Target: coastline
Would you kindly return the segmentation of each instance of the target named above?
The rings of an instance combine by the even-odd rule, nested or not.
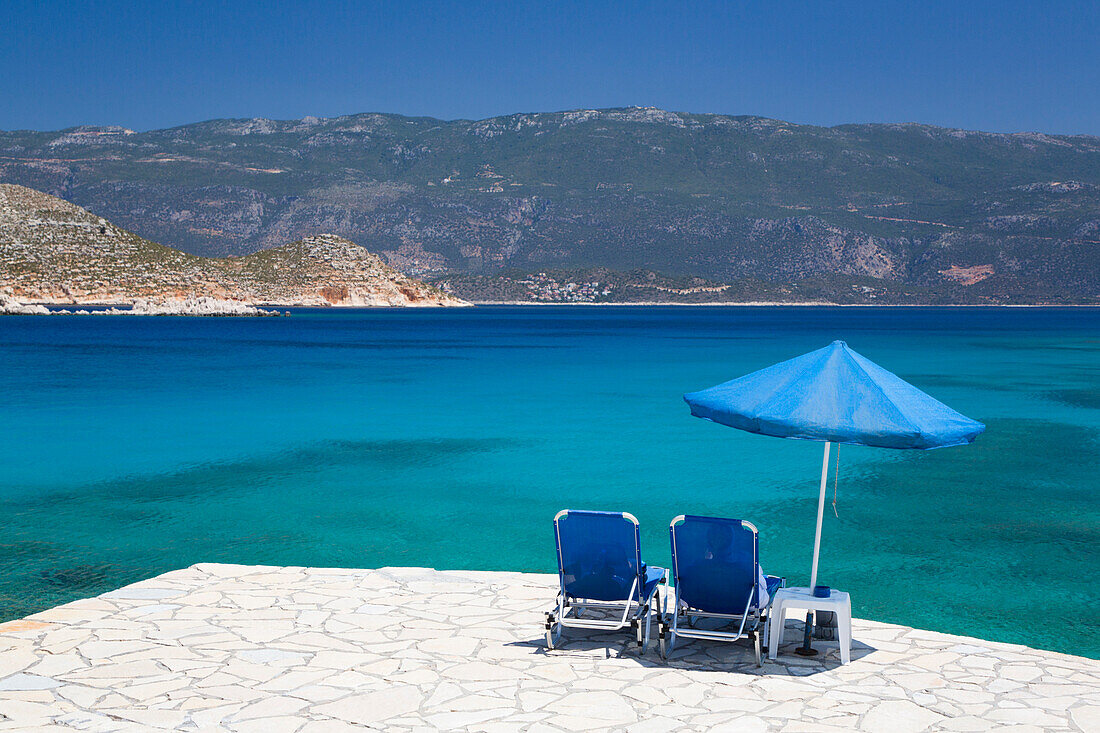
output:
[[[404,302],[325,302],[294,300],[273,300],[246,298],[211,298],[220,302],[255,308],[364,309],[416,308],[421,309],[507,306],[562,307],[686,307],[709,308],[955,308],[970,309],[1017,308],[1100,308],[1100,302],[1094,303],[839,303],[827,301],[721,301],[709,302],[641,301],[606,302],[531,301],[527,300],[493,301],[466,300],[451,295],[445,299]],[[27,306],[44,306],[50,308],[123,308],[133,306],[135,301],[171,303],[188,300],[174,297],[153,300],[144,295],[117,299],[99,300],[64,298],[47,298],[17,299],[20,304]]]
[[[635,301],[627,302],[556,302],[534,301],[469,301],[474,306],[564,306],[591,307],[658,307],[663,306],[686,307],[785,307],[803,308],[810,307],[835,308],[1096,308],[1100,309],[1100,303],[1053,304],[1046,303],[1024,304],[931,304],[927,303],[917,304],[861,303],[842,304],[822,301],[800,302],[778,302],[762,301],[695,303]]]
[[[18,301],[0,294],[0,315],[21,316],[87,316],[91,315],[106,316],[120,315],[129,316],[289,316],[289,311],[270,310],[282,308],[312,308],[316,309],[343,308],[353,309],[360,308],[437,308],[472,307],[471,303],[463,301],[453,302],[424,302],[359,304],[317,304],[257,302],[246,300],[210,298],[206,296],[194,298],[154,300],[138,298],[128,301],[95,301],[61,302],[50,300]]]
[[[295,301],[274,301],[246,299],[215,298],[220,301],[238,303],[249,307],[294,308],[458,308],[473,306],[477,303],[456,299],[452,301],[436,301],[393,304],[389,303],[368,304],[346,303],[326,303]],[[18,299],[23,305],[40,305],[53,308],[91,307],[95,308],[126,307],[133,305],[134,301],[140,299],[151,300],[150,296],[143,295],[113,300],[31,299]],[[167,297],[159,300],[170,302],[178,300],[187,300],[173,297]]]
[[[1100,304],[911,304],[802,302],[798,303],[753,301],[745,302],[690,303],[674,302],[592,302],[496,301],[467,301],[456,303],[349,304],[345,303],[330,304],[254,301],[228,301],[243,309],[290,309],[310,311],[345,311],[368,310],[386,311],[415,310],[449,310],[473,308],[524,307],[541,308],[565,307],[579,309],[635,308],[718,309],[764,309],[768,308],[791,309],[902,309],[1007,310],[1011,309],[1048,310],[1071,309],[1100,310]],[[91,314],[103,315],[103,310],[112,310],[105,315],[132,315],[126,312],[115,314],[115,310],[126,311],[134,307],[132,300],[86,302],[30,301],[21,304],[27,308],[43,307],[50,310],[52,315],[87,315],[87,311],[71,312],[67,309],[94,309]],[[133,315],[172,315],[201,317],[207,315],[246,315],[242,313],[201,313],[179,312],[167,307],[163,313],[134,313]],[[30,313],[0,312],[0,315],[37,315]],[[273,312],[264,315],[281,315]]]

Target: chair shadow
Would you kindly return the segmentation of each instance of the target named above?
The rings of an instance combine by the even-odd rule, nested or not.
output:
[[[528,648],[534,654],[563,659],[614,659],[631,660],[644,667],[719,672],[733,672],[756,675],[778,675],[804,677],[842,667],[838,641],[814,639],[812,645],[819,653],[814,657],[804,657],[795,653],[795,648],[801,645],[805,627],[803,621],[787,621],[784,641],[779,645],[775,660],[767,658],[767,646],[763,650],[762,666],[756,665],[752,642],[743,639],[733,643],[679,638],[667,661],[660,656],[655,624],[647,651],[643,654],[628,629],[619,631],[597,631],[582,629],[566,629],[553,650],[547,649],[544,636],[506,644],[515,647]],[[850,649],[850,660],[854,662],[876,651],[874,647],[853,638]]]

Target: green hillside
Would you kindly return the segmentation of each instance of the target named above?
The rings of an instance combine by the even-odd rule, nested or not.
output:
[[[516,290],[507,283],[542,272],[569,280],[601,274],[619,285],[602,298],[625,299],[652,274],[677,282],[694,279],[730,288],[697,298],[822,299],[849,302],[1098,302],[1100,293],[1100,137],[968,132],[920,125],[847,125],[827,129],[760,118],[676,113],[647,108],[516,115],[472,122],[370,114],[290,121],[219,120],[138,134],[115,128],[0,133],[0,181],[26,185],[66,198],[148,238],[197,254],[234,254],[263,249],[324,230],[357,241],[406,273],[442,282],[473,299]]]

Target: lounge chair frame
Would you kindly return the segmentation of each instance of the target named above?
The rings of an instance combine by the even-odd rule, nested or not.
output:
[[[563,628],[574,628],[610,631],[620,630],[629,626],[634,632],[636,643],[643,654],[647,651],[651,635],[651,625],[655,602],[660,601],[658,624],[666,611],[666,595],[659,592],[662,587],[667,587],[670,572],[666,569],[663,577],[658,581],[649,595],[638,601],[639,581],[644,578],[640,557],[640,533],[638,520],[630,513],[622,513],[623,518],[633,523],[635,532],[635,549],[638,559],[639,574],[635,577],[627,598],[621,601],[600,601],[577,598],[566,593],[559,520],[569,514],[570,510],[561,510],[554,518],[559,571],[559,590],[554,608],[546,613],[545,634],[547,650],[553,650],[561,638]],[[586,619],[581,616],[588,609],[612,611],[622,610],[621,616],[609,619]]]
[[[679,515],[670,522],[670,533],[672,549],[672,572],[676,580],[672,614],[662,613],[659,629],[659,652],[666,660],[675,646],[678,637],[716,641],[733,642],[747,638],[752,640],[757,667],[762,665],[762,647],[766,645],[770,628],[770,610],[774,594],[770,595],[767,604],[762,608],[753,608],[752,603],[756,590],[755,586],[746,599],[744,610],[739,614],[712,613],[693,608],[681,600],[676,541],[675,526],[686,519],[686,515]],[[692,628],[698,618],[719,619],[734,622],[740,621],[737,632]],[[754,534],[754,556],[753,561],[754,573],[759,574],[758,529],[750,522],[741,520],[741,526]],[[786,579],[781,577],[779,587],[785,587]]]

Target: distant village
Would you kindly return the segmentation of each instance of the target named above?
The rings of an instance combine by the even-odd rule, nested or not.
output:
[[[564,302],[593,302],[610,294],[613,286],[596,281],[579,283],[570,281],[561,282],[544,272],[539,272],[529,278],[514,281],[525,286],[532,300],[539,301]]]

